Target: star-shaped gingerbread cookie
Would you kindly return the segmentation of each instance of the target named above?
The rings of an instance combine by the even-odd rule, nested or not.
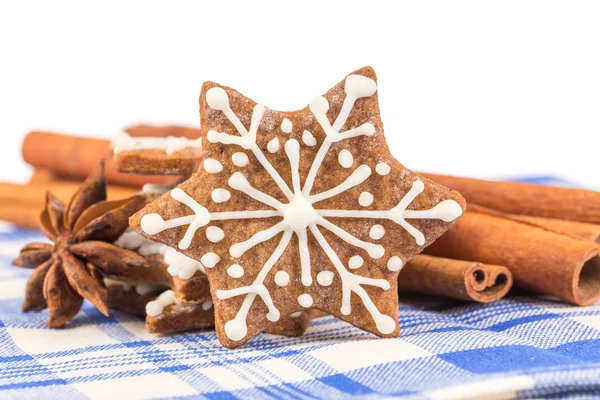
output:
[[[398,315],[397,277],[403,264],[442,234],[462,215],[466,204],[460,195],[411,172],[393,158],[386,144],[378,103],[376,76],[372,68],[365,67],[349,75],[324,95],[313,98],[307,107],[299,111],[281,112],[268,109],[230,88],[211,82],[204,83],[200,96],[201,133],[204,158],[198,171],[181,185],[157,199],[130,219],[131,225],[148,238],[171,246],[203,264],[209,279],[215,310],[216,330],[221,343],[229,348],[241,345],[272,324],[311,308],[322,310],[379,336],[392,337],[399,334]]]

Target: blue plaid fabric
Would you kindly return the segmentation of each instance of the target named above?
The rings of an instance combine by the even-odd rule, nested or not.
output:
[[[315,319],[305,336],[293,338],[262,334],[240,349],[228,350],[219,345],[214,330],[163,337],[147,334],[142,318],[116,311],[107,319],[87,303],[68,327],[60,330],[46,330],[47,312],[22,314],[20,308],[29,271],[10,266],[11,260],[26,242],[43,239],[40,233],[0,224],[0,398],[51,398],[62,399],[97,398],[197,398],[220,399],[247,398],[319,399],[400,397],[446,399],[473,398],[600,398],[600,303],[584,308],[574,307],[552,299],[516,293],[494,304],[484,305],[411,295],[402,295],[400,308],[401,336],[394,339],[379,339],[332,317]]]

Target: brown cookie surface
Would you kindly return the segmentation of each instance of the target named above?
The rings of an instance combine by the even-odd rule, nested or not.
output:
[[[200,97],[200,108],[204,158],[201,169],[177,188],[159,198],[131,218],[132,226],[147,237],[176,248],[197,261],[208,256],[219,260],[206,270],[215,307],[215,322],[220,341],[227,347],[238,346],[286,316],[314,307],[380,336],[391,337],[399,334],[398,319],[397,276],[402,265],[447,230],[463,212],[466,204],[459,194],[412,173],[392,157],[385,141],[378,105],[376,75],[369,66],[348,76],[325,94],[314,99],[303,110],[288,112],[274,111],[256,103],[232,89],[210,82],[204,84]]]
[[[127,231],[116,241],[117,245],[135,251],[146,258],[147,264],[142,267],[132,267],[128,271],[126,280],[116,277],[104,279],[108,289],[109,306],[123,311],[146,316],[148,303],[152,303],[146,325],[149,332],[166,334],[210,327],[214,327],[214,313],[211,299],[209,283],[202,264],[162,244],[151,242],[132,231]],[[309,326],[311,318],[308,313],[302,312],[297,315],[288,317],[279,322],[270,324],[266,332],[287,336],[301,336]],[[204,259],[206,265],[211,265],[210,260]]]
[[[131,137],[126,134],[122,134],[115,139],[112,144],[113,162],[117,170],[124,173],[171,175],[189,176],[197,170],[202,157],[201,139],[193,140],[181,137]]]

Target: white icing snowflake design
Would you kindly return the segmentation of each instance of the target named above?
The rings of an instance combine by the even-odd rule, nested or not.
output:
[[[390,172],[390,165],[379,163],[374,171],[365,163],[353,169],[342,183],[323,192],[311,194],[319,168],[333,143],[350,140],[359,136],[371,136],[376,132],[373,124],[367,121],[352,129],[341,131],[358,99],[372,96],[377,90],[376,81],[357,74],[346,77],[344,88],[345,96],[341,110],[332,124],[327,116],[330,104],[322,95],[309,102],[309,109],[325,133],[325,138],[322,142],[303,185],[299,174],[300,144],[296,139],[288,139],[282,146],[291,168],[292,187],[287,184],[256,143],[258,129],[266,109],[258,104],[254,107],[249,129],[245,127],[231,108],[227,91],[217,86],[206,91],[206,102],[211,109],[221,111],[236,129],[240,136],[210,130],[207,135],[208,142],[240,147],[251,152],[256,160],[249,160],[238,153],[234,153],[233,164],[243,167],[255,161],[259,162],[288,201],[284,203],[250,185],[243,172],[235,172],[227,179],[228,189],[219,188],[214,190],[212,198],[229,199],[229,190],[238,191],[265,205],[263,210],[211,212],[178,187],[171,191],[171,198],[189,207],[194,214],[165,221],[158,213],[148,214],[141,219],[141,228],[147,234],[154,235],[168,229],[187,225],[186,233],[177,246],[183,250],[188,249],[198,229],[206,226],[212,221],[282,217],[268,229],[257,232],[246,240],[229,246],[229,253],[234,258],[241,258],[247,250],[282,233],[281,239],[250,285],[227,290],[216,290],[216,297],[221,300],[245,296],[236,316],[225,324],[224,331],[231,341],[241,341],[248,335],[247,315],[258,296],[268,309],[267,320],[274,322],[280,320],[281,314],[265,284],[265,279],[288,246],[293,235],[297,236],[301,272],[300,281],[306,287],[313,285],[308,239],[309,231],[334,266],[334,271],[322,271],[317,274],[317,285],[330,286],[335,275],[341,280],[342,295],[341,315],[351,314],[351,294],[356,293],[375,323],[377,330],[384,335],[390,334],[397,328],[397,320],[380,312],[363,286],[372,286],[385,291],[391,289],[388,280],[365,277],[352,272],[368,261],[359,256],[352,257],[347,268],[323,235],[320,229],[326,229],[351,246],[365,250],[372,259],[380,259],[386,255],[382,245],[359,239],[332,222],[328,218],[389,220],[406,230],[420,246],[426,242],[425,235],[405,220],[410,219],[439,219],[449,223],[462,215],[462,208],[455,200],[445,200],[428,210],[406,210],[424,190],[424,183],[419,180],[412,181],[412,187],[393,208],[384,210],[354,209],[319,209],[314,204],[338,195],[366,181],[374,172],[383,176]],[[206,159],[204,166],[207,173],[220,173],[223,165],[216,159]],[[403,261],[396,255],[388,253],[387,266],[390,271],[399,271]],[[340,153],[339,161],[344,169],[352,169],[354,162],[352,155],[346,150]],[[223,239],[223,231],[216,227],[208,227],[206,234],[211,243]],[[276,286],[287,286],[290,281],[289,273],[279,270],[275,275]],[[311,294],[303,293],[296,300],[301,307],[308,308],[314,304]],[[357,208],[365,208],[373,202],[373,194],[363,191]],[[240,265],[226,266],[232,279],[243,276],[244,271]],[[382,225],[375,225],[370,234],[371,239],[379,239],[386,233]],[[316,146],[312,132],[304,130],[303,141],[306,146]],[[286,133],[292,131],[291,121],[286,119],[281,122],[281,130]],[[276,152],[280,145],[278,141],[269,143],[269,152]]]

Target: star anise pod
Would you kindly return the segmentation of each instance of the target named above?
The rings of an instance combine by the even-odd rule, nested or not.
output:
[[[40,311],[48,307],[50,316],[47,325],[52,328],[62,327],[77,314],[80,309],[84,298],[91,302],[102,314],[108,316],[108,293],[103,280],[104,275],[125,276],[129,267],[146,265],[145,259],[134,252],[120,248],[112,244],[128,227],[128,217],[145,205],[145,197],[141,195],[115,201],[106,201],[106,185],[103,161],[99,166],[87,179],[79,190],[75,193],[67,207],[49,191],[46,196],[46,206],[40,217],[42,230],[53,243],[30,243],[22,249],[19,257],[12,262],[17,266],[35,269],[26,285],[25,299],[22,307],[22,311]]]

